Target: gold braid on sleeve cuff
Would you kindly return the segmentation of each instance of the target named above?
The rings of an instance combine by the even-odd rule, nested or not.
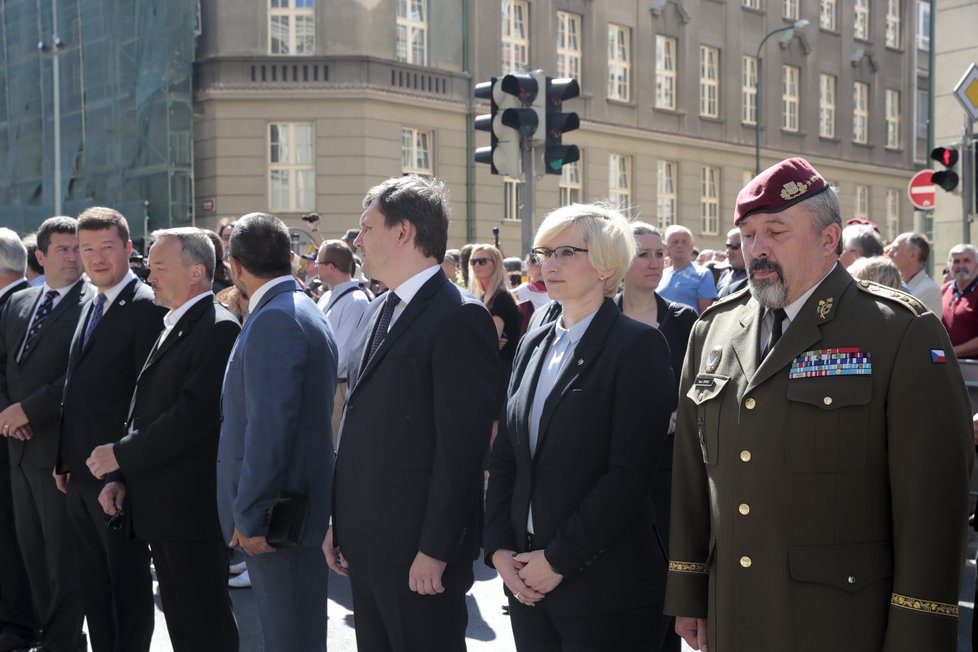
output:
[[[706,564],[700,563],[680,561],[670,561],[668,565],[668,572],[687,573],[708,574]]]
[[[891,597],[891,604],[897,607],[913,611],[933,614],[937,614],[954,617],[958,617],[960,608],[956,605],[920,599],[893,593]]]

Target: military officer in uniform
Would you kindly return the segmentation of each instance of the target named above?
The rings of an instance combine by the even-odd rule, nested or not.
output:
[[[910,295],[865,281],[855,281],[839,263],[841,223],[837,193],[806,160],[793,157],[762,172],[739,193],[735,212],[749,273],[749,287],[706,310],[694,327],[685,361],[676,434],[667,613],[677,616],[677,630],[693,648],[724,652],[792,650],[797,652],[952,651],[956,649],[959,584],[968,514],[968,482],[974,458],[968,395],[946,333],[937,317]]]

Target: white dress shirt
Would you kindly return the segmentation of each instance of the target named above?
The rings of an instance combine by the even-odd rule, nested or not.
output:
[[[194,305],[200,301],[208,297],[213,297],[213,293],[210,289],[191,298],[177,308],[170,310],[163,318],[164,328],[157,343],[162,344],[178,322],[190,309]]]

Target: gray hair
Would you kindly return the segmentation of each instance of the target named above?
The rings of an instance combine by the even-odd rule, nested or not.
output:
[[[213,282],[216,260],[216,255],[214,246],[206,232],[202,229],[191,227],[176,228],[156,230],[151,234],[157,243],[165,238],[176,238],[181,244],[181,257],[184,264],[188,266],[198,264],[204,267],[206,281]]]
[[[949,252],[948,257],[948,263],[951,263],[953,256],[967,252],[971,255],[973,260],[978,261],[978,249],[973,245],[965,243],[961,243],[953,246]]]
[[[862,257],[872,257],[882,255],[884,251],[881,237],[871,226],[858,224],[854,224],[846,227],[843,231],[843,244],[846,249],[857,248],[860,252]]]
[[[812,229],[819,234],[834,223],[842,227],[841,210],[837,188],[830,186],[825,190],[810,198],[804,200],[798,204],[808,210],[812,217]],[[836,250],[836,255],[841,255],[843,248],[841,237]]]
[[[7,275],[24,275],[26,271],[27,261],[27,251],[26,247],[16,232],[8,228],[0,228],[0,273]]]
[[[859,257],[848,268],[849,273],[856,279],[872,281],[899,290],[902,286],[902,280],[898,267],[888,258],[883,256]]]

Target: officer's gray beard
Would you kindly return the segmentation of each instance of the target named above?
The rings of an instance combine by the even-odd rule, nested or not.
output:
[[[765,258],[758,258],[752,260],[748,266],[748,285],[752,295],[760,304],[769,309],[784,308],[787,303],[788,289],[785,282],[781,266]],[[753,274],[757,271],[769,271],[775,271],[777,277],[761,281],[755,279]]]

